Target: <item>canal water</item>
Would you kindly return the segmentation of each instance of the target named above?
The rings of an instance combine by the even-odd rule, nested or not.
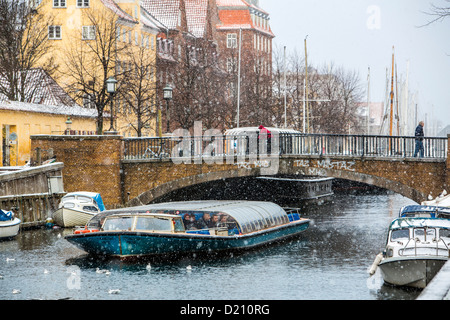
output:
[[[57,299],[94,300],[149,300],[348,300],[413,300],[419,295],[420,291],[400,289],[384,285],[379,273],[370,278],[367,272],[375,257],[382,249],[385,243],[386,230],[391,220],[396,217],[401,206],[414,203],[400,195],[385,194],[335,195],[333,202],[308,210],[306,215],[314,221],[311,227],[298,239],[248,253],[225,257],[205,258],[187,258],[176,261],[158,261],[122,262],[115,260],[95,260],[63,239],[71,230],[55,229],[42,229],[21,232],[14,240],[0,241],[0,300]]]

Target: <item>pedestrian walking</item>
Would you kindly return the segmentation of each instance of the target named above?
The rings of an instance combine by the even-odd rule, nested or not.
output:
[[[424,157],[424,147],[423,143],[424,137],[424,132],[423,128],[424,126],[424,122],[422,121],[420,121],[415,131],[415,148],[414,157],[418,157],[417,156],[418,153],[421,159],[422,158]]]

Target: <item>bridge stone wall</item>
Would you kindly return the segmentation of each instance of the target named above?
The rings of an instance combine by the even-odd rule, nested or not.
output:
[[[121,168],[120,168],[123,151],[121,136],[74,136],[66,135],[62,136],[40,135],[31,136],[31,163],[35,162],[37,157],[36,149],[40,147],[42,160],[46,160],[50,149],[58,162],[64,162],[63,175],[65,192],[84,191],[99,192],[105,204],[108,208],[119,206],[123,203],[121,184]]]
[[[429,194],[436,196],[441,193],[445,184],[446,176],[442,174],[445,170],[446,162],[420,159],[400,159],[396,160],[379,158],[373,159],[351,159],[340,157],[325,157],[313,156],[300,158],[297,156],[281,158],[278,174],[289,175],[302,175],[327,176],[361,182],[391,190],[420,203],[425,200]],[[127,194],[128,205],[134,206],[148,203],[154,200],[170,191],[196,184],[222,179],[238,177],[257,176],[261,175],[261,168],[251,163],[228,165],[192,165],[176,165],[169,161],[163,162],[139,162],[127,161],[122,164],[125,174],[123,182],[124,189]]]
[[[32,160],[36,155],[35,149],[39,147],[45,161],[45,150],[51,149],[59,162],[64,162],[64,183],[66,191],[95,191],[101,193],[105,203],[108,208],[126,205],[139,205],[148,203],[173,190],[201,183],[222,179],[262,175],[263,161],[228,164],[175,164],[171,161],[133,160],[123,160],[122,136],[31,136],[32,144]],[[403,158],[352,158],[340,156],[284,156],[279,159],[279,174],[300,175],[316,175],[340,178],[362,182],[388,189],[401,194],[417,202],[425,200],[429,194],[435,197],[445,188],[450,189],[450,153],[446,160]]]

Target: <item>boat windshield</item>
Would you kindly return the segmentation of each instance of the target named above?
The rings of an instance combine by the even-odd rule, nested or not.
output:
[[[132,217],[111,217],[106,219],[103,225],[103,230],[108,231],[130,230],[131,230],[134,218]]]
[[[409,239],[409,229],[396,229],[398,230],[393,230],[391,234],[391,241],[396,241],[400,239]]]
[[[450,238],[450,229],[441,229],[440,228],[439,233],[440,238],[444,237],[449,238]]]
[[[430,241],[435,238],[436,234],[436,229],[432,228],[415,228],[414,231],[414,238],[419,240],[422,241]]]
[[[137,219],[136,226],[136,230],[149,231],[164,231],[171,232],[173,223],[170,219],[157,217],[138,217]],[[177,221],[181,222],[178,218]]]

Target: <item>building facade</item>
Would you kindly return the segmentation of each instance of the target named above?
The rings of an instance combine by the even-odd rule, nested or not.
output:
[[[125,136],[135,135],[135,131],[139,128],[147,134],[154,134],[151,129],[154,125],[154,116],[151,112],[151,98],[155,93],[155,78],[156,36],[159,29],[151,17],[142,9],[138,0],[44,0],[35,8],[53,17],[53,24],[48,26],[48,41],[52,43],[51,49],[43,60],[53,58],[56,69],[55,78],[62,87],[80,104],[87,108],[96,109],[99,113],[98,120],[102,121],[104,113],[113,110],[115,129]],[[118,90],[114,97],[114,102],[111,106],[112,97],[106,90],[106,81],[113,76],[118,82]],[[130,89],[138,86],[145,88],[145,96]],[[98,124],[106,130],[110,127],[107,123]],[[137,100],[141,109],[136,112]],[[145,74],[136,70],[146,69]]]

